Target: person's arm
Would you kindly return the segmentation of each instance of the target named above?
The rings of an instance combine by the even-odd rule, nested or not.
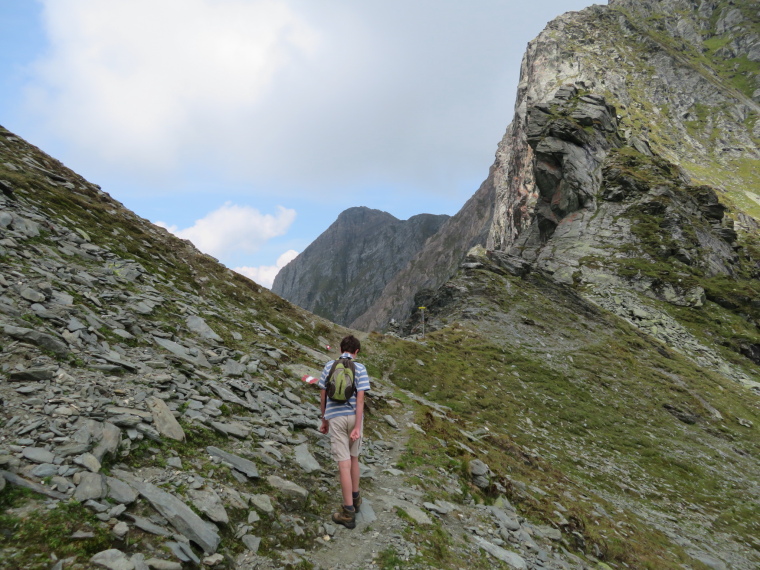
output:
[[[326,409],[326,390],[321,389],[321,402],[320,406],[321,412],[320,416],[321,420],[319,431],[324,434],[328,433],[329,429],[329,421],[324,418],[325,413]]]
[[[356,417],[355,426],[350,435],[351,440],[356,440],[360,438],[362,433],[363,414],[364,402],[364,391],[358,391],[356,398]]]

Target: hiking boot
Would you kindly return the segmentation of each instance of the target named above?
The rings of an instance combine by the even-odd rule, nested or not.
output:
[[[332,515],[332,521],[337,524],[340,524],[344,526],[349,529],[353,529],[356,525],[355,520],[355,511],[350,511],[344,506],[337,512]]]
[[[353,504],[354,508],[357,513],[360,511],[360,507],[362,503],[362,499],[360,493],[357,497],[353,498]]]

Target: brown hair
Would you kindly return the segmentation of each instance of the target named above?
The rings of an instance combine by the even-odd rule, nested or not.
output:
[[[352,335],[348,335],[341,340],[340,347],[342,353],[349,353],[353,354],[360,349],[360,342],[357,338]]]

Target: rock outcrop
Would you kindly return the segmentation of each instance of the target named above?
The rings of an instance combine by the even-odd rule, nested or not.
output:
[[[343,211],[334,223],[299,255],[279,272],[274,281],[271,291],[316,314],[340,324],[348,325],[371,306],[391,279],[422,249],[428,239],[437,233],[449,216],[443,215],[420,214],[402,222],[388,213],[363,207],[356,207]]]
[[[692,178],[721,188],[750,209],[750,213],[760,218],[760,208],[746,193],[758,184],[757,164],[760,158],[757,141],[760,137],[758,94],[760,83],[758,52],[757,9],[752,2],[699,2],[688,0],[611,0],[608,6],[593,6],[580,12],[567,13],[553,20],[537,38],[530,42],[522,62],[514,118],[497,150],[497,162],[502,168],[496,179],[496,198],[494,222],[489,234],[488,249],[508,249],[531,221],[539,195],[534,172],[534,150],[528,141],[529,110],[548,103],[561,85],[570,84],[602,96],[617,110],[620,137],[634,146],[651,150],[684,169]]]

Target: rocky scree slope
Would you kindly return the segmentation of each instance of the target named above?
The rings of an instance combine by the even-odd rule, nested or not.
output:
[[[271,288],[273,292],[305,309],[339,324],[348,325],[371,305],[386,285],[422,248],[427,240],[439,230],[450,216],[421,214],[401,222],[389,213],[364,207],[348,208],[339,215],[336,221],[299,255],[278,273]]]
[[[368,424],[363,465],[365,501],[356,532],[328,523],[340,492],[326,437],[317,432],[318,391],[299,380],[303,374],[316,375],[329,356],[322,347],[336,343],[347,331],[293,306],[131,212],[101,190],[18,137],[0,127],[0,543],[0,568],[110,569],[251,568],[360,568],[372,563],[384,568],[587,568],[596,563],[560,528],[511,504],[502,482],[496,497],[489,491],[495,473],[484,460],[491,446],[464,444],[478,440],[477,426],[470,426],[449,408],[397,388],[389,378],[411,342],[372,336],[362,339],[374,385],[368,401]],[[460,427],[433,458],[415,461],[442,444],[426,426],[432,421]]]

